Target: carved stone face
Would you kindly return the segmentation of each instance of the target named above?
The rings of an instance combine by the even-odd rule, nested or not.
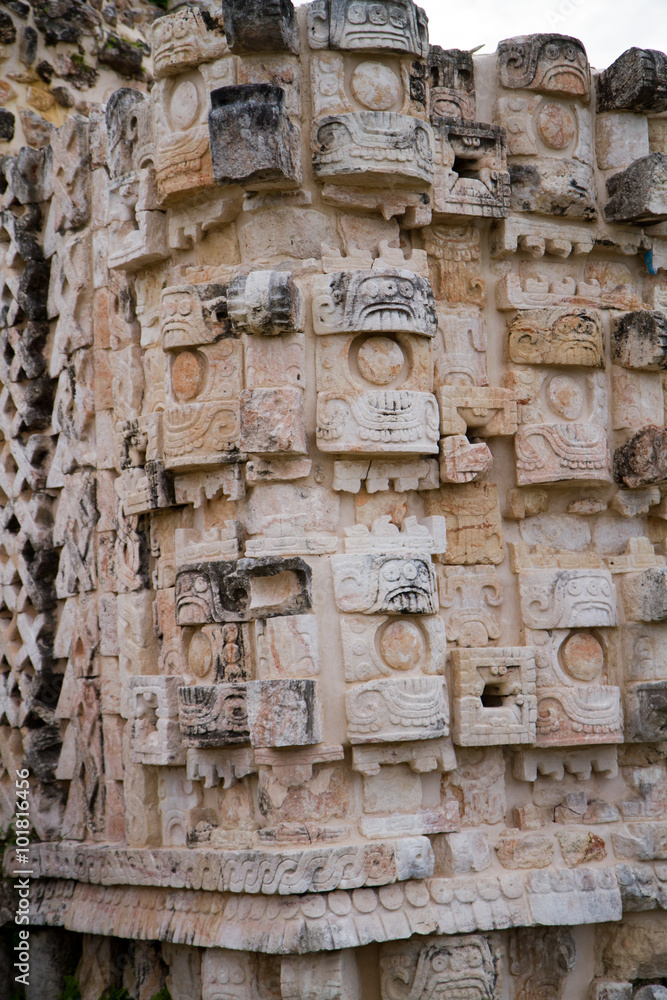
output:
[[[180,573],[178,578],[176,602],[177,619],[180,624],[198,624],[203,622],[208,623],[215,621],[215,601],[212,582],[208,574],[201,571],[193,570]]]
[[[333,47],[345,49],[367,49],[378,48],[401,52],[422,53],[422,37],[426,27],[423,14],[410,0],[382,0],[331,0],[331,35]]]
[[[489,942],[483,936],[465,936],[436,942],[432,940],[411,953],[407,951],[382,959],[382,995],[385,1000],[413,1000],[417,997],[428,997],[439,1000],[453,1000],[465,996],[467,1000],[493,1000],[496,996],[496,970]]]
[[[374,567],[377,577],[377,603],[381,606],[377,609],[382,612],[415,613],[429,613],[432,605],[432,567],[424,560],[418,558],[391,558],[381,557]]]
[[[189,287],[185,286],[166,288],[162,294],[160,314],[161,333],[164,346],[168,347],[173,344],[192,343],[198,343],[202,341],[201,333],[204,322],[202,309],[200,300]]]

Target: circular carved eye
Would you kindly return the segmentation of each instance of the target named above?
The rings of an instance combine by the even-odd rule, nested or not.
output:
[[[584,682],[591,682],[600,676],[604,663],[604,652],[599,641],[593,634],[586,632],[572,634],[566,639],[561,648],[560,653],[562,664],[565,669],[574,679]]]
[[[177,86],[173,93],[170,106],[172,125],[177,130],[185,130],[191,127],[198,117],[200,106],[199,94],[195,85],[192,81],[184,81]]]
[[[188,663],[191,671],[198,677],[203,677],[210,671],[212,664],[212,652],[210,640],[203,632],[197,632],[193,637],[190,644],[188,652]]]
[[[204,387],[206,379],[206,361],[199,352],[191,351],[185,351],[178,354],[172,365],[172,389],[176,398],[182,400],[190,400],[196,397]]]
[[[396,104],[402,93],[402,86],[399,79],[392,69],[380,63],[370,61],[362,63],[357,67],[352,75],[351,84],[352,91],[355,97],[363,106],[373,110],[387,110]]]
[[[406,621],[391,622],[382,632],[379,641],[380,653],[385,661],[392,669],[407,670],[418,665],[421,661],[424,654],[424,639],[418,626],[412,622]]]
[[[399,344],[389,338],[383,337],[371,337],[365,341],[359,350],[357,360],[359,371],[363,378],[375,385],[385,385],[397,378],[403,368],[405,359],[403,352]]]
[[[574,119],[570,110],[554,102],[547,102],[540,110],[537,116],[536,123],[537,130],[543,142],[550,148],[560,150],[565,148],[571,144],[575,137],[576,127]]]
[[[203,576],[199,576],[195,578],[194,586],[194,590],[198,593],[206,593],[208,590],[208,580]]]
[[[548,402],[555,412],[569,420],[576,420],[581,414],[583,407],[583,394],[573,379],[567,376],[557,376],[551,379],[547,391]]]

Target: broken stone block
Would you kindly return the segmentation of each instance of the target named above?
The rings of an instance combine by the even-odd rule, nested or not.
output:
[[[572,868],[594,861],[602,861],[607,855],[606,845],[604,840],[596,834],[591,832],[579,831],[573,832],[566,831],[557,833],[557,837],[566,866]]]
[[[311,609],[311,569],[301,558],[266,557],[257,559],[242,559],[235,561],[204,562],[179,567],[176,577],[176,620],[179,625],[196,625],[217,622],[235,622],[284,615],[298,614]]]
[[[129,716],[132,721],[131,740],[131,758],[137,763],[165,766],[185,764],[185,750],[178,727],[178,700],[177,693],[180,677],[134,676],[129,678]]]
[[[322,741],[322,709],[315,681],[295,679],[249,681],[247,687],[247,709],[251,743],[255,747],[284,747],[316,744]]]
[[[597,112],[622,110],[657,114],[667,110],[667,57],[660,51],[633,47],[627,50],[596,78]]]
[[[602,170],[623,170],[636,160],[649,155],[649,128],[647,118],[643,115],[624,112],[610,112],[596,115],[596,150],[598,167]],[[597,77],[598,88],[601,77]],[[598,89],[598,101],[600,96]]]
[[[611,347],[613,360],[626,368],[658,371],[667,368],[667,316],[657,311],[642,310],[623,314],[613,321],[612,326]]]
[[[244,0],[223,0],[222,11],[225,33],[230,50],[236,54],[245,54],[259,52],[289,51],[298,55],[299,47],[298,30],[294,8],[291,0],[273,0],[267,4],[264,0],[253,0],[249,3]]]
[[[285,92],[282,88],[266,84],[250,84],[218,88],[211,93],[212,109],[209,114],[209,127],[214,179],[221,185],[238,184],[262,189],[298,186],[301,180],[300,143],[300,128],[291,122],[285,110]]]
[[[526,89],[555,94],[588,98],[590,90],[590,71],[585,49],[579,40],[570,36],[555,34],[534,34],[507,39],[498,43],[498,75],[501,86],[511,89]]]
[[[624,444],[615,450],[613,461],[613,472],[615,481],[620,484],[632,488],[667,482],[667,429],[654,425],[649,425],[640,430]]]
[[[220,58],[229,52],[221,21],[211,15],[205,16],[195,7],[189,7],[159,18],[154,22],[152,52],[155,75],[158,80],[165,76],[177,75],[200,65]]]
[[[264,270],[258,270],[233,279],[226,288],[226,300],[227,314],[235,330],[241,333],[269,336],[289,333],[302,330],[304,324],[302,295],[296,286],[291,272]]]
[[[661,222],[667,219],[667,154],[655,152],[632,163],[627,169],[608,178],[607,189],[610,197],[604,208],[605,219],[609,222],[640,224],[651,224]]]
[[[554,843],[549,837],[534,835],[519,837],[513,837],[505,835],[496,846],[496,852],[501,865],[508,869],[519,869],[546,868],[552,863],[554,852]]]
[[[434,215],[465,215],[502,218],[508,214],[510,206],[510,175],[507,169],[505,135],[503,127],[488,124],[450,120],[439,120],[434,125],[436,164],[434,183]]]
[[[597,218],[595,181],[591,167],[576,160],[541,157],[534,157],[525,163],[514,161],[509,165],[511,188],[510,207],[516,211],[537,213],[543,215],[592,220]],[[620,221],[616,217],[608,216],[609,221]]]
[[[434,838],[433,843],[436,865],[436,876],[444,875],[449,877],[482,871],[489,867],[491,863],[490,849],[487,835],[481,831],[460,831],[462,832],[447,833]]]
[[[479,442],[471,443],[465,435],[454,435],[441,439],[440,477],[442,482],[449,483],[465,483],[473,481],[479,475],[489,472],[493,465],[493,456],[486,442]]]

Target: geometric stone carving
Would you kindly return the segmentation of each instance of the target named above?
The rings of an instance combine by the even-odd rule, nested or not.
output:
[[[380,960],[382,1000],[425,1000],[432,997],[452,998],[468,996],[482,1000],[500,1000],[501,992],[500,954],[485,936],[480,935],[442,936],[396,944],[388,944],[383,947]]]
[[[510,180],[506,165],[504,130],[499,126],[450,120],[434,123],[436,158],[434,211],[436,215],[463,215],[502,218],[508,214],[510,201]]]
[[[448,720],[449,716],[445,684],[442,679],[421,677],[402,680],[376,680],[351,688],[346,692],[347,738],[352,744],[387,742],[410,740],[426,740],[448,735]]]
[[[438,125],[441,119],[461,119],[465,121],[475,121],[475,89],[473,59],[470,52],[456,49],[445,50],[436,45],[430,45],[428,55],[428,68],[431,78],[429,114],[432,125]]]
[[[546,569],[524,571],[519,574],[519,591],[522,618],[525,625],[532,629],[582,628],[612,626],[617,623],[616,600],[611,574],[606,569]]]
[[[361,111],[348,114],[329,115],[316,120],[313,126],[313,174],[317,180],[330,180],[345,184],[358,182],[362,176],[365,183],[384,185],[389,181],[411,187],[426,187],[432,182],[434,169],[433,134],[428,124],[412,117],[388,111]]]
[[[180,730],[183,734],[183,745],[190,747],[204,747],[223,746],[249,742],[249,738],[246,701],[246,689],[244,683],[205,685],[179,687],[178,692]]]
[[[437,392],[441,413],[441,434],[446,435],[465,435],[469,429],[475,434],[484,437],[510,435],[516,433],[516,398],[512,389],[466,386],[442,386]]]
[[[337,555],[331,557],[336,605],[342,611],[369,614],[435,614],[437,610],[437,585],[430,555],[416,552],[404,554],[399,553],[382,555]]]
[[[343,641],[343,654],[346,681],[363,681],[382,676],[391,677],[396,676],[396,671],[418,670],[426,674],[444,674],[446,654],[446,641],[443,621],[439,616],[430,617],[424,616],[413,619],[403,616],[399,620],[392,617],[359,616],[345,615],[340,618],[341,637]]]
[[[441,443],[440,478],[443,483],[467,483],[476,479],[478,475],[490,471],[493,464],[493,456],[488,446],[483,442],[470,443],[465,435],[455,435],[442,438]]]
[[[428,337],[435,336],[437,325],[433,295],[430,282],[409,270],[380,266],[379,260],[372,270],[354,270],[337,272],[314,278],[312,283],[314,332],[320,334],[374,332],[379,333],[399,332],[419,334]]]
[[[581,309],[563,309],[556,310],[527,310],[520,313],[509,323],[509,356],[512,361],[522,364],[565,365],[604,367],[604,349],[603,332],[600,313]]]
[[[356,4],[350,0],[318,0],[308,8],[308,34],[310,47],[314,49],[328,48],[346,50],[385,51],[403,53],[424,59],[428,51],[428,22],[423,10],[410,0],[391,0],[375,5],[366,0]]]
[[[180,681],[179,677],[135,676],[129,678],[130,696],[129,716],[132,720],[132,760],[140,764],[164,765],[185,764],[185,749],[178,727],[178,709],[177,690]]]
[[[532,423],[519,429],[515,436],[517,484],[528,485],[573,480],[596,480],[609,481],[609,459],[606,434],[603,428],[592,424],[544,424]]]
[[[498,607],[502,601],[502,586],[495,567],[478,565],[466,567],[437,565],[436,569],[438,580],[441,613],[446,623],[447,640],[457,643],[459,647],[481,647],[500,637],[501,631],[499,613],[490,609]]]
[[[326,953],[322,960],[314,963],[311,956],[287,956],[282,959],[280,976],[281,996],[284,1000],[361,1000],[361,988],[355,952],[351,950]]]
[[[450,654],[453,682],[452,699],[452,736],[455,743],[464,746],[528,743],[534,742],[537,713],[537,700],[535,690],[535,662],[533,652],[528,648],[485,648],[454,649]]]
[[[501,86],[513,89],[518,88],[588,98],[590,89],[590,72],[586,53],[580,41],[569,36],[554,34],[535,34],[515,37],[499,42],[497,50],[499,79]]]

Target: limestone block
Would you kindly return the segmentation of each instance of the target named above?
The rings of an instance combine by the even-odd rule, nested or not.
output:
[[[554,854],[555,842],[548,837],[533,834],[521,837],[504,836],[496,846],[496,852],[502,867],[510,869],[525,869],[546,868],[551,864]]]
[[[345,527],[345,553],[381,554],[418,552],[443,553],[446,549],[446,519],[441,516],[430,516],[419,522],[415,516],[404,516],[400,530],[391,520],[391,515],[383,514],[378,517],[373,517],[370,526],[365,523],[359,523],[352,527]]]
[[[501,631],[499,612],[493,611],[502,603],[502,584],[494,566],[447,567],[438,565],[436,569],[441,610],[446,624],[446,633],[448,641],[457,643],[459,647],[484,647],[500,637]]]
[[[572,749],[560,749],[556,750],[540,749],[520,750],[515,756],[513,762],[513,773],[516,780],[535,782],[539,773],[557,781],[562,781],[566,773],[574,775],[580,781],[588,780],[593,772],[605,777],[614,777],[618,774],[617,751],[616,746],[595,746]]]
[[[394,186],[397,182],[408,187],[426,187],[432,182],[434,169],[434,144],[433,133],[429,125],[415,118],[389,111],[369,111],[324,116],[313,123],[312,156],[313,173],[318,180],[342,183],[358,183],[384,185],[390,180]]]
[[[223,0],[222,14],[224,21],[225,33],[231,52],[244,54],[258,52],[287,50],[298,54],[299,48],[298,32],[294,8],[291,2],[278,4],[266,4],[255,2],[249,4],[235,0]]]
[[[525,310],[508,322],[509,336],[509,356],[512,361],[522,364],[604,367],[604,345],[601,313],[594,310],[561,308],[557,310]]]
[[[178,688],[178,703],[179,727],[183,737],[183,744],[187,747],[205,747],[223,746],[249,742],[249,734],[246,701],[246,686],[242,683],[188,686]]]
[[[228,46],[221,22],[214,18],[205,18],[197,8],[187,8],[157,19],[153,27],[153,55],[155,75],[157,79],[170,75],[176,75],[201,64],[220,58],[228,52]]]
[[[546,569],[521,572],[519,576],[519,592],[522,617],[525,625],[533,629],[576,628],[615,625],[617,621],[616,598],[611,575],[606,569]]]
[[[534,34],[525,36],[518,36],[498,43],[498,75],[501,86],[511,89],[526,89],[555,94],[588,98],[590,90],[590,71],[585,49],[579,40],[566,35],[552,34]]]
[[[376,7],[366,0],[359,7],[355,7],[351,0],[322,0],[308,10],[308,34],[310,46],[314,49],[329,48],[350,51],[359,50],[385,52],[396,52],[425,58],[428,51],[428,22],[423,10],[409,0],[389,0]]]
[[[352,746],[352,768],[365,775],[379,774],[382,766],[407,763],[411,769],[419,773],[427,773],[433,771],[445,772],[455,770],[457,765],[455,752],[451,740],[447,738],[439,738],[426,742],[421,741],[412,743],[408,742],[384,745]]]
[[[258,747],[310,745],[322,742],[322,710],[315,681],[294,679],[248,681],[247,696],[248,725],[252,745]]]
[[[439,483],[438,466],[436,460],[424,459],[407,459],[403,461],[334,461],[333,489],[358,494],[363,481],[367,493],[371,494],[387,490],[391,481],[396,492],[413,489],[418,490],[438,489]]]
[[[203,781],[204,788],[210,788],[222,785],[223,789],[232,788],[247,775],[258,773],[253,752],[250,748],[220,749],[190,748],[186,751],[186,772],[189,781]]]
[[[613,467],[614,479],[619,484],[634,488],[667,481],[667,432],[661,427],[649,425],[638,431],[623,445],[614,451]]]
[[[654,680],[626,686],[624,703],[626,739],[636,742],[650,742],[663,740],[667,725],[667,683],[663,680]]]
[[[485,648],[480,649],[469,648],[453,650],[450,655],[452,670],[452,707],[453,713],[452,736],[456,744],[466,746],[476,746],[535,742],[537,707],[535,681],[535,660],[531,649],[515,648]]]
[[[266,619],[260,619],[254,622],[254,633],[256,656],[256,669],[258,678],[295,677],[311,677],[320,673],[321,665],[317,618],[312,615],[295,615]]]
[[[277,388],[246,389],[240,395],[240,445],[243,450],[258,453],[307,454],[308,448],[305,430],[302,389],[284,387]]]
[[[620,585],[626,619],[633,621],[664,621],[667,617],[667,566],[657,566],[646,569],[641,572],[624,574],[621,578]]]
[[[530,212],[561,217],[590,219],[596,219],[594,176],[591,167],[574,160],[540,157],[534,157],[527,164],[512,162],[509,168],[511,186],[510,207],[516,211]],[[608,214],[609,221],[621,221],[617,215]]]
[[[180,677],[132,676],[129,680],[129,716],[132,720],[132,743],[131,758],[135,763],[163,765],[185,764],[185,750],[178,728],[178,699],[177,692]]]
[[[649,424],[663,425],[664,419],[664,401],[660,377],[653,374],[632,372],[615,369],[612,373],[612,384],[611,407],[612,425],[615,430],[626,429],[637,431]]]
[[[430,45],[427,64],[431,79],[429,110],[431,125],[437,125],[443,119],[461,119],[465,121],[476,121],[476,98],[473,61],[470,51],[455,49],[443,49],[437,45]]]
[[[665,193],[667,181],[667,154],[656,152],[635,161],[623,171],[608,178],[607,189],[610,197],[604,208],[606,221],[637,224],[649,224],[664,221],[667,217],[667,197]]]
[[[596,116],[596,141],[597,163],[601,170],[622,170],[629,166],[632,162],[649,154],[649,134],[648,119],[641,114],[607,112]],[[606,73],[602,73],[597,80],[598,89]],[[598,102],[602,99],[599,88],[597,92]]]
[[[507,170],[504,129],[495,125],[447,120],[434,123],[436,163],[434,182],[434,215],[462,215],[501,218],[508,214],[510,205],[510,175]]]
[[[490,471],[493,464],[493,456],[488,446],[484,442],[470,443],[465,435],[452,435],[441,440],[440,478],[442,482],[451,483],[467,483],[473,481],[479,475]]]
[[[347,615],[340,618],[341,637],[343,642],[343,655],[346,681],[363,681],[383,676],[392,678],[396,671],[416,671],[427,674],[444,674],[446,655],[446,641],[444,624],[440,616],[406,617],[396,618],[381,616]]]
[[[300,144],[300,128],[291,122],[285,110],[285,93],[282,88],[268,84],[250,84],[219,88],[211,93],[212,109],[209,114],[209,128],[214,178],[218,184],[233,184],[250,185],[254,189],[295,187],[301,182]]]
[[[226,288],[227,315],[235,331],[242,333],[269,336],[281,335],[303,330],[305,308],[302,294],[296,285],[291,272],[264,270],[257,270],[233,279]]]
[[[349,950],[328,953],[320,959],[314,961],[312,956],[306,955],[284,957],[281,963],[280,981],[282,1000],[361,1000],[361,987],[355,951]]]
[[[484,870],[490,866],[491,862],[490,848],[487,836],[483,831],[462,831],[446,834],[434,838],[433,844],[438,875],[444,875],[450,877]]]
[[[331,557],[336,605],[342,611],[369,614],[435,614],[437,610],[437,583],[430,555],[415,551],[409,554],[365,555],[336,555]]]
[[[179,625],[195,625],[216,622],[235,622],[284,615],[298,614],[311,609],[311,569],[301,558],[268,557],[261,559],[243,559],[236,561],[204,562],[179,568],[176,580],[176,618]]]
[[[497,1000],[501,997],[500,958],[488,938],[481,935],[453,935],[444,937],[435,937],[385,945],[381,951],[380,966],[380,987],[382,1000],[405,1000],[409,997],[454,996],[463,988],[472,995]]]
[[[599,75],[596,81],[597,113],[610,111],[623,110],[658,113],[667,110],[667,59],[661,51],[634,47],[627,50]]]
[[[317,442],[319,450],[327,452],[410,454],[437,454],[439,414],[435,398],[429,393],[387,389],[352,394],[318,392],[317,409]]]
[[[611,347],[613,360],[626,368],[660,371],[667,368],[667,319],[662,312],[644,310],[624,314],[615,319],[612,325]]]
[[[525,277],[517,273],[509,273],[496,283],[496,307],[500,310],[561,307],[565,304],[576,307],[607,308],[626,310],[642,308],[643,303],[632,284],[629,273],[616,283],[604,280],[605,276],[585,273],[580,277],[570,276],[556,282],[546,277]]]
[[[346,691],[347,736],[352,744],[431,739],[448,734],[449,715],[444,681],[439,678],[420,677],[402,680],[386,679],[368,682]]]
[[[510,435],[516,433],[516,396],[513,390],[509,388],[479,387],[448,385],[438,389],[436,394],[440,405],[440,427],[443,435],[464,435],[469,430],[477,436],[484,437]]]
[[[641,861],[658,860],[664,861],[667,857],[667,826],[660,822],[647,822],[645,823],[633,823],[612,832],[612,843],[617,857]]]
[[[430,265],[436,298],[443,300],[450,304],[464,304],[483,306],[486,300],[486,284],[482,277],[479,264],[480,254],[480,233],[474,226],[460,224],[454,225],[436,225],[424,230],[424,242],[425,248],[432,259]]]
[[[447,551],[438,557],[438,561],[447,564],[500,564],[504,558],[504,539],[498,499],[497,487],[494,483],[483,482],[452,486],[446,486],[437,491],[430,492],[425,496],[424,506],[426,513],[445,517],[447,525]]]

